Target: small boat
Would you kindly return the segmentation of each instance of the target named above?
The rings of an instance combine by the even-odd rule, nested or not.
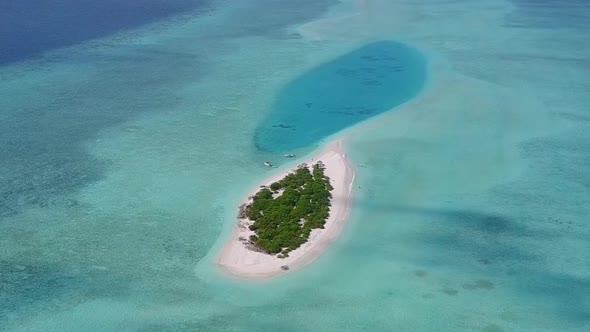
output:
[[[273,165],[267,161],[266,162],[265,160],[264,165],[268,167],[272,167]]]
[[[285,154],[284,157],[289,158],[293,158],[297,156],[294,154]]]

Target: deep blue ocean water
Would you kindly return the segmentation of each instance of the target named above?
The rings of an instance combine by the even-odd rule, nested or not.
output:
[[[381,41],[369,44],[310,70],[288,84],[281,90],[271,111],[256,130],[255,143],[258,148],[266,151],[283,152],[311,145],[326,137],[352,125],[389,110],[409,100],[420,92],[426,79],[426,66],[424,57],[416,50],[406,45],[391,41]]]
[[[46,51],[66,46],[71,46],[90,39],[107,36],[118,31],[143,25],[172,15],[206,7],[212,1],[206,0],[103,0],[99,1],[87,0],[58,0],[54,1],[38,0],[1,0],[0,5],[0,65],[32,57]]]

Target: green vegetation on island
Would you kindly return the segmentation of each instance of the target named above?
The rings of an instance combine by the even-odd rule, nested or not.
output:
[[[250,242],[256,247],[270,254],[282,253],[277,257],[287,257],[289,252],[297,248],[307,241],[312,229],[323,228],[330,211],[331,191],[330,179],[324,173],[324,165],[319,162],[312,166],[312,171],[304,164],[278,182],[272,183],[269,187],[261,189],[253,197],[253,202],[245,207],[242,213],[242,217],[246,217],[254,223],[248,227],[256,233],[250,237]]]

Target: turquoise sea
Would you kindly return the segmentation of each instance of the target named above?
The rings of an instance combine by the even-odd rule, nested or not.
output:
[[[207,1],[187,1],[129,4],[129,13],[84,34],[60,25],[47,34],[60,40],[45,40],[33,26],[25,30],[38,45],[21,45],[15,25],[1,23],[4,46],[0,68],[0,331],[590,331],[590,160],[590,41],[590,4],[582,0],[487,0]],[[249,282],[228,278],[216,271],[216,255],[234,225],[236,207],[250,187],[272,173],[262,161],[285,165],[284,152],[305,156],[338,136],[343,138],[356,174],[351,215],[342,234],[323,256],[307,267],[271,281]],[[7,15],[26,12],[3,4],[1,15]],[[50,21],[79,23],[74,14]],[[93,16],[110,17],[104,3]]]

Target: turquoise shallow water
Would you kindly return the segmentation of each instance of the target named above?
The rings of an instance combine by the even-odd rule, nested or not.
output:
[[[314,144],[324,138],[371,117],[387,111],[417,95],[424,84],[426,77],[425,59],[419,52],[406,45],[390,41],[381,41],[368,44],[310,70],[286,85],[279,93],[270,113],[262,120],[255,133],[255,146],[266,151],[285,152]]]
[[[222,3],[210,16],[187,16],[46,55],[43,59],[3,67],[0,72],[0,184],[0,331],[344,331],[587,331],[590,323],[590,253],[587,199],[590,195],[587,79],[590,74],[587,21],[569,19],[590,13],[586,3],[519,5],[497,0],[443,2],[426,0],[407,2],[369,0],[358,3],[361,14],[344,19],[321,21],[307,27],[313,33],[308,40],[295,33],[292,25],[317,18],[329,4],[315,1],[293,3],[261,2]],[[216,252],[233,225],[235,207],[250,187],[272,172],[261,165],[263,160],[282,161],[278,148],[257,149],[255,138],[262,125],[281,112],[275,107],[292,84],[325,65],[383,39],[420,51],[428,68],[428,86],[393,111],[375,114],[345,131],[348,154],[357,171],[352,214],[341,236],[324,255],[304,270],[264,283],[241,282],[220,275],[214,266]],[[300,156],[322,144],[338,127],[321,134],[297,151]],[[326,15],[347,15],[357,2],[345,2]]]

